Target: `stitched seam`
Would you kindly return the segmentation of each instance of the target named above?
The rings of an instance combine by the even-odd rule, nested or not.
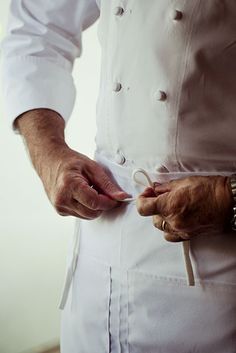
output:
[[[111,305],[112,281],[111,270],[111,266],[109,269],[109,286],[108,303],[108,307],[107,324],[107,332],[108,338],[107,336],[108,341],[108,345],[107,349],[108,353],[111,353],[111,334],[110,330],[111,324]]]
[[[114,116],[114,99],[116,98],[116,94],[119,94],[123,92],[115,92],[111,91],[110,94],[111,99],[109,107],[111,108],[109,110],[110,114],[108,115],[107,124],[107,134],[110,146],[112,150],[112,152],[115,152],[115,146],[113,142],[112,133],[113,130],[111,124],[112,120]],[[112,53],[115,57],[118,47],[118,43],[119,37],[117,20],[115,17],[114,20],[113,27],[114,27],[113,31],[115,32],[113,38],[111,38],[111,32],[109,37],[110,43],[110,47],[109,49],[111,54],[107,53],[109,57]],[[112,14],[110,14],[110,15],[112,19]],[[112,10],[112,6],[111,4],[111,8]],[[112,78],[111,75],[110,78]],[[111,84],[111,82],[108,83]]]
[[[200,0],[197,0],[197,1],[193,9],[192,14],[189,20],[190,24],[190,27],[186,41],[186,48],[185,52],[184,61],[183,59],[184,66],[182,70],[182,75],[178,83],[177,88],[177,98],[175,108],[176,129],[174,147],[175,158],[178,165],[180,168],[180,164],[179,157],[177,151],[178,138],[179,134],[179,122],[178,115],[180,103],[181,94],[183,82],[186,74],[187,64],[187,60],[189,56],[190,50],[191,40],[194,27],[194,24],[193,17],[196,12],[197,9],[200,4]]]
[[[122,300],[124,297],[124,290],[123,277],[122,279],[123,274],[122,273],[124,271],[121,271],[121,281],[119,289],[119,303],[118,301],[119,309],[119,330],[118,328],[119,336],[119,346],[121,353],[122,351],[122,342],[121,327],[123,315],[122,314],[123,304]],[[124,232],[125,222],[128,217],[130,212],[131,212],[132,209],[128,204],[126,217],[123,217],[121,226],[120,231],[120,238],[119,257],[119,264],[121,270],[122,268],[122,264],[123,244],[123,236]]]
[[[109,149],[114,149],[113,143],[110,132],[111,129],[110,124],[111,117],[113,109],[112,110],[113,104],[113,93],[110,86],[111,84],[111,66],[110,64],[111,60],[106,59],[104,62],[104,58],[109,58],[114,52],[115,43],[117,43],[117,37],[115,41],[112,38],[113,31],[116,30],[111,28],[116,27],[110,22],[114,19],[111,13],[112,9],[112,5],[111,3],[108,12],[107,35],[106,51],[104,53],[104,40],[101,36],[101,45],[102,69],[103,75],[105,72],[105,78],[100,77],[100,80],[103,80],[103,86],[105,83],[105,95],[107,95],[107,98],[101,100],[105,105],[102,110],[98,112],[100,119],[105,119],[104,126],[104,132],[106,135],[106,142]],[[99,26],[100,26],[99,30],[102,32],[104,18],[104,14],[100,19]],[[106,12],[106,10],[102,8],[108,5],[101,2],[101,13]],[[101,111],[103,115],[103,111],[105,111],[105,116],[101,117]],[[100,91],[99,100],[102,93]]]
[[[180,286],[187,287],[188,287],[187,283],[185,278],[179,277],[175,277],[161,276],[149,273],[142,271],[132,270],[128,270],[131,276],[135,277],[139,276],[143,277],[152,278],[158,280],[162,282],[176,284]],[[220,289],[224,291],[236,291],[236,283],[227,283],[218,281],[214,281],[197,279],[195,281],[195,286],[199,288],[204,287],[211,288]],[[193,286],[191,290],[195,290]]]

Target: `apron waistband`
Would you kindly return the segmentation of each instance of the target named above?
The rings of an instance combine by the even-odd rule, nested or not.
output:
[[[149,175],[150,179],[163,183],[174,179],[178,179],[190,176],[211,176],[218,175],[227,176],[235,174],[235,170],[217,171],[187,171],[181,172],[183,171],[167,172],[159,172],[155,171],[145,168],[146,173]],[[98,162],[109,169],[111,169],[113,174],[118,175],[122,177],[131,178],[134,171],[140,169],[135,167],[133,168],[129,166],[121,165],[110,159],[109,159],[102,154],[96,151],[94,154],[94,160]]]

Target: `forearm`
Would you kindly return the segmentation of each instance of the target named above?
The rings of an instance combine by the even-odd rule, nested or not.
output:
[[[43,183],[46,192],[49,199],[59,214],[64,215],[69,215],[86,219],[93,219],[99,216],[102,211],[111,209],[118,206],[118,200],[122,200],[130,196],[119,188],[118,184],[114,183],[99,164],[85,156],[69,148],[66,143],[64,137],[65,122],[61,116],[52,110],[42,109],[35,109],[25,113],[18,118],[15,123],[17,128],[24,138],[33,164]],[[99,192],[96,189],[98,186]],[[90,185],[94,186],[92,189]]]
[[[54,111],[47,109],[36,109],[27,112],[23,114],[15,120],[15,125],[18,130],[23,137],[29,153],[32,162],[36,170],[41,178],[45,164],[57,155],[58,151],[62,151],[64,148],[68,147],[65,142],[64,134],[65,124],[64,120],[59,114]]]

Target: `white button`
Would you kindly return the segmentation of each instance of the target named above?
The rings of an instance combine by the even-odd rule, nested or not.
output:
[[[161,101],[165,101],[167,98],[167,96],[165,92],[160,90],[161,91],[156,92],[155,96],[157,100]]]
[[[115,7],[114,10],[114,15],[118,16],[122,16],[124,12],[124,9],[121,7]]]
[[[183,16],[183,13],[181,11],[177,10],[173,10],[172,17],[174,20],[181,20]]]
[[[118,152],[115,157],[115,162],[121,165],[122,165],[124,164],[126,160],[124,156],[121,152]]]
[[[117,82],[114,82],[113,85],[113,91],[115,92],[119,92],[120,91],[122,87],[121,83]]]

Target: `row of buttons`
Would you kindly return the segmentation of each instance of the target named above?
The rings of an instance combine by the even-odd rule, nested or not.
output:
[[[171,13],[171,18],[174,20],[181,20],[183,17],[183,13],[181,11],[174,9],[173,9]],[[114,8],[114,15],[118,16],[122,16],[124,13],[124,8],[123,8],[119,6]]]
[[[167,98],[167,94],[163,91],[160,90],[155,93],[155,98],[160,101],[165,101]],[[121,83],[117,82],[114,82],[113,87],[113,91],[115,92],[119,92],[122,88],[122,87]]]
[[[155,97],[156,99],[160,101],[164,101],[167,99],[167,95],[166,92],[160,90],[156,92]],[[177,10],[173,9],[175,10],[172,10],[172,18],[175,20],[181,20],[183,16],[183,14],[181,11]],[[124,8],[123,8],[119,6],[114,8],[114,14],[117,16],[122,16],[124,13]],[[119,92],[122,88],[122,86],[120,82],[114,82],[113,87],[113,91],[115,92]]]
[[[177,21],[182,19],[183,17],[183,13],[180,11],[175,9],[174,8],[170,14],[172,19]],[[121,152],[122,151],[118,151],[115,157],[115,162],[121,165],[123,165],[124,164],[126,160],[124,156]],[[156,92],[155,97],[156,99],[160,101],[164,101],[167,99],[167,95],[165,91],[160,90]],[[117,16],[123,16],[125,12],[124,8],[120,6],[114,8],[114,15]],[[113,86],[113,90],[114,92],[118,92],[121,91],[122,87],[121,83],[119,82],[114,82]]]
[[[124,156],[121,151],[118,151],[115,156],[115,162],[118,164],[123,165],[126,161],[125,157]]]

